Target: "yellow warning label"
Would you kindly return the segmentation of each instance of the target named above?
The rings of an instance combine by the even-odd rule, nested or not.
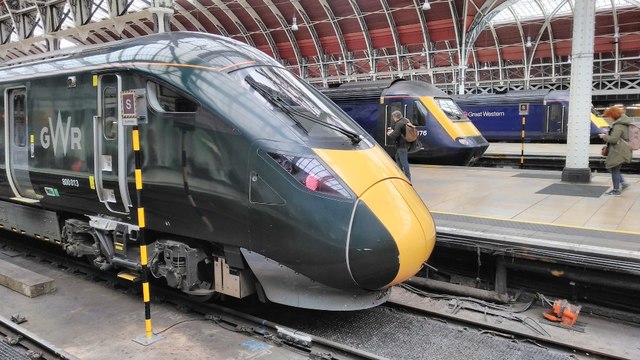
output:
[[[93,87],[97,87],[98,85],[98,75],[93,75]]]
[[[94,190],[95,190],[95,183],[94,176],[89,176],[90,188]]]

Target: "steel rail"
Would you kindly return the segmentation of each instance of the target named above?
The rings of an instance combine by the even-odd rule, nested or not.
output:
[[[18,336],[16,345],[20,345],[25,348],[40,354],[42,359],[54,359],[77,360],[77,358],[47,341],[43,338],[14,323],[10,320],[4,317],[0,316],[0,334],[4,335],[3,338],[13,335],[17,335]],[[26,354],[25,354],[25,359],[31,358]]]
[[[561,349],[572,353],[575,351],[592,355],[597,355],[603,358],[621,360],[626,358],[604,353],[596,349],[587,348],[582,346],[573,346],[561,341],[555,340],[551,337],[547,337],[529,334],[515,330],[493,325],[492,324],[459,317],[454,314],[445,313],[438,311],[420,308],[404,303],[398,302],[390,299],[385,306],[395,306],[432,317],[443,318],[454,322],[472,325],[479,328],[492,330],[503,334],[507,334],[525,339],[535,340],[535,342],[540,342],[551,346],[557,349]]]

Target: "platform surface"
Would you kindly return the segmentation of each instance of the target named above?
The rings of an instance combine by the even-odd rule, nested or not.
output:
[[[640,178],[636,175],[624,174],[624,178],[630,185],[619,198],[604,195],[593,197],[540,193],[551,185],[562,185],[568,188],[585,186],[596,187],[603,192],[611,188],[611,175],[607,173],[594,173],[590,184],[580,184],[562,183],[560,171],[553,171],[489,168],[457,167],[443,167],[423,165],[412,165],[412,177],[414,187],[431,211],[438,213],[448,213],[488,217],[505,220],[513,220],[561,225],[630,232],[640,236]]]
[[[524,149],[521,143],[513,142],[492,142],[484,154],[491,155],[520,155],[523,149],[525,155],[548,156],[566,156],[567,152],[567,144],[555,143],[524,143]],[[589,144],[589,157],[601,157],[601,149],[605,144]],[[640,159],[640,151],[635,151],[633,155],[633,159]]]
[[[561,182],[561,171],[552,171],[488,168],[456,167],[443,167],[423,165],[412,165],[412,178],[414,187],[430,210],[436,222],[437,231],[465,235],[492,238],[525,245],[537,245],[559,249],[566,249],[627,259],[640,264],[640,176],[625,174],[625,180],[631,185],[618,197],[603,195],[611,186],[611,176],[607,173],[594,173],[590,184],[574,184]]]

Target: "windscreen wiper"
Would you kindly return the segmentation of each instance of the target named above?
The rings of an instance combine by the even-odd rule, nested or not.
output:
[[[443,109],[443,110],[447,115],[455,117],[456,120],[460,120],[464,118],[459,115],[454,113]]]
[[[302,127],[301,123],[295,117],[294,113],[299,116],[314,123],[327,127],[344,135],[351,140],[352,144],[355,145],[359,144],[363,138],[362,136],[346,129],[329,123],[324,122],[294,109],[282,99],[272,94],[265,89],[257,82],[248,77],[245,80],[250,86],[271,103],[280,109],[292,119],[297,124]]]
[[[300,121],[296,119],[294,115],[290,111],[285,108],[283,108],[277,98],[271,94],[265,89],[257,82],[251,78],[248,77],[244,79],[250,86],[264,98],[270,102],[271,104],[275,106],[282,111],[299,127],[304,131],[308,133],[307,129],[302,125]]]

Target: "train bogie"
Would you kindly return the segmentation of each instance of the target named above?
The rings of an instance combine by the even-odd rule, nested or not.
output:
[[[256,292],[263,299],[295,306],[337,310],[348,310],[374,306],[386,300],[389,287],[416,273],[431,254],[435,239],[435,226],[427,209],[389,157],[363,130],[318,92],[260,52],[232,40],[203,34],[176,33],[159,35],[45,57],[0,67],[0,84],[5,158],[0,160],[0,206],[12,215],[0,219],[0,225],[59,244],[71,256],[86,258],[99,268],[142,271],[141,255],[147,254],[150,273],[170,286],[195,296],[205,297],[217,292],[241,298]],[[403,229],[395,227],[393,217],[405,216]],[[137,207],[136,191],[141,190],[143,213]],[[139,244],[142,231],[149,246]]]

